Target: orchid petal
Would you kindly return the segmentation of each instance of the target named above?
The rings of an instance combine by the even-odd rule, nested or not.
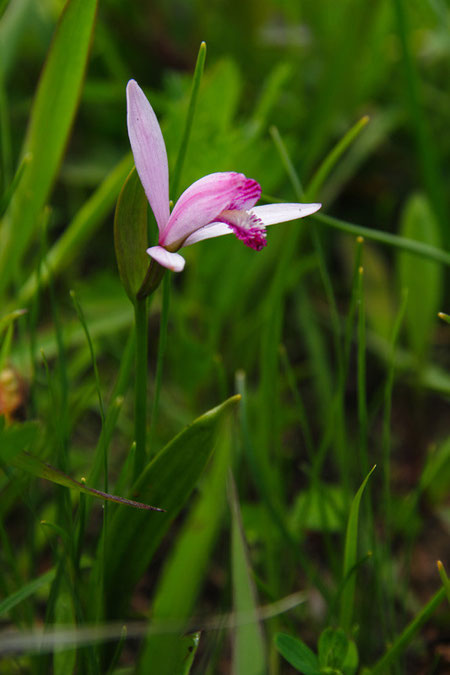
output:
[[[189,246],[200,241],[225,235],[230,234],[233,232],[229,225],[221,222],[213,222],[193,232],[183,243],[183,247]]]
[[[160,233],[168,222],[170,211],[169,207],[168,168],[167,154],[164,141],[156,115],[142,90],[134,80],[129,80],[127,87],[127,121],[129,137],[137,171],[157,222]]]
[[[310,215],[314,213],[321,208],[321,204],[317,203],[308,204],[292,203],[284,203],[282,204],[272,204],[253,207],[250,211],[261,220],[264,226],[267,226],[300,218]]]
[[[167,268],[175,272],[181,272],[185,265],[185,259],[180,255],[176,253],[170,252],[160,246],[155,246],[147,249],[146,253],[162,266]]]
[[[169,247],[181,247],[186,239],[199,229],[212,222],[217,220],[220,213],[225,210],[244,209],[250,209],[258,200],[261,193],[261,188],[255,180],[246,178],[243,174],[232,172],[220,172],[208,175],[198,180],[185,190],[177,202],[171,214],[166,227],[160,236],[159,244]]]

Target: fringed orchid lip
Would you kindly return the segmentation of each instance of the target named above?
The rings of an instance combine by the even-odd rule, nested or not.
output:
[[[170,214],[169,199],[169,178],[166,148],[160,127],[155,114],[143,91],[133,79],[127,84],[127,126],[136,168],[158,225],[159,235],[158,245],[147,248],[147,253],[162,266],[178,272],[184,268],[184,258],[175,251],[199,241],[232,233],[247,246],[258,252],[267,245],[266,226],[300,218],[312,214],[320,208],[322,204],[278,204],[255,206],[261,195],[261,187],[256,181],[236,172],[220,172],[207,175],[195,182],[183,192]]]

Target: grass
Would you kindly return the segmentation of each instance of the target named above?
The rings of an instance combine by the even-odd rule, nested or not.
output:
[[[0,2],[0,296],[0,616],[0,670],[6,673],[208,675],[225,672],[247,675],[336,672],[345,674],[444,672],[448,666],[443,645],[449,628],[446,564],[450,473],[448,333],[449,203],[444,189],[450,146],[446,68],[450,14],[444,3],[362,2],[323,4],[229,2],[226,8],[183,2],[171,13],[164,2],[120,4],[113,0],[43,3],[38,15],[30,0]],[[144,87],[161,122],[169,156],[171,200],[200,176],[216,171],[240,171],[261,183],[265,202],[323,201],[322,211],[309,218],[268,229],[268,246],[257,254],[229,236],[183,248],[187,266],[181,274],[168,273],[147,301],[141,296],[162,280],[151,271],[142,287],[148,264],[145,247],[156,240],[156,226],[133,168],[126,131],[125,84],[132,76]]]

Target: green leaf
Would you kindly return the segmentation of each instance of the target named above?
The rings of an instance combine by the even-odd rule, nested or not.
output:
[[[359,509],[362,496],[367,483],[371,475],[375,468],[374,466],[363,481],[354,498],[351,505],[347,527],[344,556],[343,574],[343,578],[346,578],[350,571],[355,567],[357,560],[357,550]],[[356,580],[354,574],[351,574],[342,592],[341,601],[340,624],[344,630],[348,631],[350,628],[353,610],[355,587]]]
[[[33,160],[24,174],[14,195],[5,225],[5,236],[0,251],[0,292],[4,289],[14,275],[17,265],[31,238],[40,214],[47,200],[61,161],[78,104],[92,37],[98,0],[69,0],[60,18],[41,77],[33,105],[30,122],[23,149],[23,156],[31,152]]]
[[[148,246],[147,213],[148,202],[137,172],[133,169],[126,180],[119,196],[116,208],[114,223],[114,240],[116,256],[120,277],[125,290],[131,301],[135,303],[137,294],[143,282],[148,269],[150,260],[146,252]]]
[[[217,423],[240,401],[240,396],[233,396],[220,405],[201,416],[168,443],[148,465],[132,489],[132,495],[144,500],[154,499],[166,512],[153,518],[142,512],[130,511],[125,515],[119,510],[114,514],[109,527],[106,548],[105,590],[111,613],[115,616],[121,613],[128,602],[130,594],[146,569],[162,538],[190,496],[213,451]],[[97,578],[93,569],[93,579]]]
[[[185,629],[185,623],[189,618],[193,610],[197,596],[205,580],[213,546],[217,537],[226,506],[226,478],[231,458],[232,442],[232,426],[227,418],[220,426],[217,447],[215,451],[211,469],[201,482],[200,495],[195,505],[175,543],[174,550],[164,568],[152,604],[152,632],[146,640],[139,665],[139,672],[147,673],[152,670],[160,675],[173,675],[185,661],[185,648],[184,639],[178,634]],[[159,621],[178,624],[179,628],[172,633],[164,632],[158,633],[157,629]],[[189,579],[186,581],[186,570],[189,570]]]
[[[34,456],[26,452],[22,452],[19,456],[11,460],[11,464],[17,468],[60,485],[64,486],[103,500],[109,501],[147,511],[162,511],[163,509],[139,502],[135,501],[87,487],[84,483],[76,481],[61,471],[46,463]]]
[[[201,632],[195,632],[187,635],[182,638],[182,643],[185,650],[185,654],[182,666],[180,671],[180,675],[189,675],[191,670],[196,653],[199,645]]]
[[[342,665],[342,671],[344,675],[354,675],[357,670],[359,661],[359,657],[358,650],[354,641],[352,640],[348,640],[348,650],[343,664]]]
[[[412,350],[418,359],[423,359],[426,353],[435,323],[442,291],[442,268],[434,262],[426,260],[420,260],[405,253],[400,253],[398,263],[398,275],[400,287],[408,289],[408,303],[406,309],[405,319],[408,341]],[[421,195],[414,195],[408,202],[403,213],[401,227],[401,234],[405,237],[422,242],[436,247],[440,246],[439,228],[427,199]]]
[[[297,670],[304,675],[319,675],[320,671],[319,660],[313,651],[304,643],[298,639],[286,634],[278,633],[275,638],[275,644],[278,650],[285,659]]]
[[[349,648],[349,641],[345,633],[342,629],[336,629],[328,627],[320,635],[318,643],[318,652],[319,662],[321,667],[328,667],[342,670]]]
[[[232,572],[233,594],[233,609],[238,619],[234,632],[233,659],[233,672],[239,675],[262,675],[267,672],[264,639],[257,613],[257,598],[251,574],[251,570],[235,484],[230,475],[229,490],[229,498],[232,517]],[[239,618],[240,614],[252,617],[248,622],[240,623]]]

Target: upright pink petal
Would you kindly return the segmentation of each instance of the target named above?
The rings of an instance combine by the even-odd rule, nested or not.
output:
[[[142,90],[134,80],[129,80],[127,87],[127,121],[129,137],[137,171],[161,232],[167,223],[169,218],[168,161],[165,144],[157,118],[151,106]]]
[[[296,203],[284,203],[280,204],[272,204],[253,207],[250,212],[259,218],[265,226],[297,219],[310,215],[314,213],[321,208],[321,204],[317,203],[306,204]]]
[[[193,232],[218,219],[219,214],[224,210],[249,209],[258,201],[261,193],[261,188],[255,180],[246,178],[243,174],[232,172],[223,172],[208,175],[200,179],[187,188],[177,202],[171,214],[166,227],[160,235],[159,244],[170,248],[182,246],[184,242]]]
[[[185,265],[185,260],[182,256],[177,253],[170,252],[160,246],[155,246],[147,249],[147,254],[155,260],[162,266],[167,268],[175,272],[179,272],[182,271]]]

